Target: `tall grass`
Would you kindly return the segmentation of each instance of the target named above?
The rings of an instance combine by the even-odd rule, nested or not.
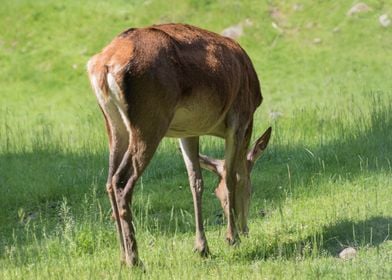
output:
[[[391,161],[392,141],[391,68],[388,63],[392,57],[390,29],[382,29],[377,22],[379,14],[392,12],[390,4],[380,1],[367,1],[372,11],[351,17],[345,16],[353,1],[324,2],[301,1],[302,9],[293,10],[294,1],[269,1],[261,3],[253,1],[118,1],[94,1],[58,3],[54,1],[5,1],[0,12],[0,84],[2,100],[0,104],[0,210],[0,279],[76,279],[98,278],[205,279],[283,279],[389,279],[392,275],[391,210],[392,172]],[[269,126],[273,126],[273,136],[267,151],[256,165],[252,175],[253,189],[249,226],[250,234],[236,249],[225,246],[225,227],[220,206],[213,193],[218,178],[206,172],[203,211],[207,237],[213,256],[204,260],[192,253],[194,234],[193,206],[185,168],[175,139],[165,139],[137,186],[133,207],[141,257],[147,269],[146,273],[120,266],[118,246],[109,203],[104,187],[108,165],[107,142],[102,118],[88,84],[84,66],[86,59],[105,45],[115,34],[128,27],[171,21],[192,23],[218,32],[230,25],[240,22],[249,17],[254,23],[239,40],[251,57],[261,78],[264,102],[255,115],[254,139]],[[219,158],[223,153],[223,140],[203,136],[201,146],[202,152]],[[353,260],[343,261],[337,258],[338,252],[349,245],[359,252]],[[314,43],[314,38],[320,38],[321,43]],[[281,31],[271,25],[277,23]]]

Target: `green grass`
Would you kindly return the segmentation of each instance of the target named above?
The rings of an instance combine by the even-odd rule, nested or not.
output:
[[[91,1],[19,1],[2,2],[0,13],[0,204],[0,279],[131,279],[140,278],[165,279],[390,279],[392,275],[392,247],[391,236],[392,214],[392,48],[392,27],[382,28],[377,21],[380,14],[387,13],[392,17],[392,5],[384,1],[368,0],[371,11],[351,17],[345,15],[355,1],[190,1]],[[269,125],[273,125],[273,136],[267,152],[257,164],[252,176],[254,188],[249,220],[250,234],[238,248],[230,248],[224,242],[225,226],[220,219],[221,209],[213,194],[217,178],[205,172],[206,187],[203,211],[212,257],[204,260],[192,253],[194,234],[193,206],[185,168],[175,140],[166,138],[138,184],[133,206],[135,215],[140,254],[147,272],[121,267],[114,225],[110,218],[110,206],[104,188],[107,170],[107,142],[102,118],[89,85],[85,69],[88,58],[99,50],[117,34],[128,27],[164,22],[187,22],[218,32],[249,17],[254,23],[239,40],[254,62],[262,83],[264,102],[256,114],[254,139]],[[223,156],[223,141],[206,136],[202,141],[202,151],[210,155]],[[338,252],[348,245],[359,250],[354,260],[344,261],[337,258]],[[294,11],[293,4],[302,3],[302,10]],[[281,112],[281,117],[273,118],[271,112]],[[272,28],[272,20],[284,31]],[[281,12],[272,16],[274,7]],[[320,38],[321,43],[314,43],[314,38]]]

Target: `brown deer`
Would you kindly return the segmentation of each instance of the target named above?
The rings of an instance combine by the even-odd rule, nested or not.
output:
[[[254,162],[265,148],[270,137],[271,129],[267,130],[256,142],[254,146],[248,151],[253,125],[253,114],[262,101],[259,82],[253,66],[245,51],[232,39],[195,27],[183,24],[164,24],[138,29],[129,29],[117,36],[107,47],[88,61],[89,78],[106,122],[110,152],[108,178],[106,185],[116,222],[123,261],[129,265],[140,265],[135,237],[131,207],[132,195],[135,184],[150,161],[163,137],[171,137],[180,138],[180,145],[187,170],[194,203],[196,231],[195,249],[203,256],[209,255],[209,251],[203,227],[201,201],[203,189],[203,183],[200,165],[218,174],[221,180],[216,192],[227,217],[227,240],[231,245],[239,241],[238,232],[247,233],[247,217],[251,190],[250,185],[250,172]],[[199,138],[203,135],[212,135],[225,139],[225,160],[218,160],[199,155]]]

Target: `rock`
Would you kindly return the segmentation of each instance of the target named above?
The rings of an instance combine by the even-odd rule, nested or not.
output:
[[[320,44],[322,42],[321,38],[314,38],[313,41],[314,44]]]
[[[348,16],[353,16],[353,15],[365,12],[368,12],[370,9],[370,7],[366,4],[362,2],[360,2],[351,7],[351,8],[347,13]]]
[[[292,7],[294,11],[302,11],[303,9],[303,5],[300,3],[295,3]]]
[[[384,14],[379,17],[379,23],[382,25],[380,26],[387,27],[391,25],[391,20],[388,16],[387,14]]]
[[[241,25],[237,24],[229,27],[225,29],[221,32],[221,35],[234,39],[236,39],[242,36],[243,34],[243,27]]]
[[[236,39],[240,37],[244,34],[244,27],[249,27],[253,25],[253,22],[249,19],[245,19],[245,20],[235,25],[229,27],[225,29],[221,32],[221,35],[232,38],[232,39]]]
[[[283,113],[278,111],[270,111],[269,113],[269,117],[273,120],[275,120],[281,117],[282,115],[283,117]]]
[[[345,260],[353,259],[356,255],[357,253],[356,249],[355,249],[352,247],[348,247],[344,249],[339,253],[339,258]]]

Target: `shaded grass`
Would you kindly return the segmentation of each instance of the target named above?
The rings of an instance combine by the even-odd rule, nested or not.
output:
[[[345,16],[353,1],[301,1],[302,11],[293,11],[293,1],[171,1],[94,1],[58,3],[54,1],[5,1],[0,12],[0,87],[3,100],[0,105],[0,203],[5,211],[0,211],[0,279],[49,278],[105,278],[245,279],[280,278],[307,279],[388,279],[392,277],[390,227],[392,214],[390,205],[392,133],[391,70],[389,63],[392,57],[390,29],[382,29],[377,22],[379,14],[392,12],[392,7],[384,1],[366,1],[373,8],[370,12],[349,18]],[[233,249],[226,246],[224,240],[225,231],[218,202],[212,195],[217,178],[205,172],[206,187],[203,212],[213,258],[202,260],[191,253],[194,235],[193,208],[185,170],[175,139],[166,139],[138,184],[133,207],[141,256],[147,267],[147,274],[119,266],[114,224],[110,220],[110,208],[103,185],[106,180],[107,154],[106,139],[100,114],[90,90],[84,68],[86,60],[126,27],[171,21],[191,23],[218,32],[249,17],[254,23],[239,40],[251,57],[261,78],[265,102],[255,116],[254,139],[269,125],[273,125],[273,137],[266,153],[256,166],[252,176],[254,189],[250,214],[250,237],[242,239],[241,247]],[[223,141],[205,136],[201,144],[203,153],[219,157],[223,154]],[[343,262],[336,258],[338,251],[347,246],[358,248],[358,255],[353,261]],[[284,19],[274,18],[272,9],[279,9]],[[277,22],[282,31],[272,28],[271,21]],[[315,38],[321,38],[321,44],[314,44]]]
[[[158,271],[169,269],[172,276],[183,277],[192,267],[180,268],[175,265],[181,258],[195,260],[202,267],[206,266],[204,272],[192,271],[193,275],[224,277],[225,273],[216,267],[230,265],[236,274],[264,275],[242,270],[251,265],[260,269],[259,262],[268,270],[273,268],[282,273],[275,263],[308,263],[313,265],[320,260],[325,259],[315,271],[308,271],[309,275],[333,275],[343,269],[333,269],[335,264],[325,267],[343,247],[352,246],[369,253],[373,246],[383,258],[390,258],[384,244],[390,237],[391,214],[388,197],[391,190],[391,172],[389,160],[390,140],[391,110],[388,102],[374,102],[370,115],[361,116],[348,124],[338,118],[325,130],[332,134],[321,141],[314,141],[312,146],[304,148],[295,139],[310,143],[316,132],[303,132],[307,135],[279,135],[280,131],[291,131],[284,127],[292,123],[284,120],[278,125],[270,148],[257,166],[253,178],[254,185],[250,222],[251,236],[243,240],[240,248],[232,250],[224,245],[224,229],[216,215],[219,208],[217,201],[211,195],[215,178],[206,173],[207,188],[204,203],[204,212],[208,238],[214,254],[212,259],[202,262],[190,254],[194,228],[191,197],[187,184],[186,173],[177,148],[171,140],[162,144],[159,151],[140,182],[135,196],[134,211],[142,257],[150,269],[152,278],[162,274]],[[13,189],[21,189],[18,184],[31,181],[30,192],[15,197],[15,192],[2,193],[2,203],[11,210],[3,223],[10,226],[2,229],[6,237],[2,242],[3,263],[16,267],[10,273],[42,265],[52,267],[51,261],[56,259],[73,265],[82,256],[103,260],[98,256],[110,248],[112,259],[116,259],[116,243],[113,225],[110,221],[110,207],[103,187],[106,175],[103,171],[97,174],[97,170],[107,164],[106,153],[93,153],[94,148],[84,148],[82,154],[61,152],[60,146],[52,150],[26,152],[19,155],[5,154],[0,159],[14,170],[18,170],[25,176],[20,178],[6,177],[4,182]],[[318,121],[317,112],[303,111],[293,115],[297,118],[309,118]],[[219,144],[210,145],[208,140],[202,146],[211,154],[218,154]],[[46,277],[60,274],[51,268]],[[260,208],[267,214],[265,218],[259,217]],[[97,273],[91,265],[88,276]],[[126,277],[127,273],[119,271],[120,277]],[[28,165],[34,165],[34,169],[30,171]],[[374,273],[374,265],[368,273]],[[283,139],[293,139],[289,143]],[[61,264],[60,271],[66,268]]]

